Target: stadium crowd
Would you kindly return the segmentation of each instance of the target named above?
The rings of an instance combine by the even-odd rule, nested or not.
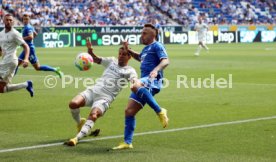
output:
[[[29,13],[31,16],[31,23],[38,26],[67,25],[94,25],[98,26],[105,25],[142,25],[149,22],[153,19],[158,20],[158,24],[163,25],[192,25],[196,23],[198,16],[202,16],[208,24],[276,24],[276,1],[272,0],[96,0],[42,0],[0,0],[1,4],[0,13],[0,18],[3,14],[3,10],[14,14],[20,21],[23,13]]]
[[[151,0],[151,4],[155,6],[160,9],[163,13],[168,14],[173,20],[177,21],[180,25],[192,24],[196,23],[199,16],[204,17],[208,24],[253,24],[276,24],[276,1],[272,0],[171,0],[167,1],[163,0]]]
[[[32,15],[31,20],[32,24],[38,24],[42,26],[61,25],[142,25],[154,19],[160,20],[160,25],[171,24],[170,19],[165,17],[161,12],[156,12],[156,9],[144,0],[132,0],[128,1],[122,0],[104,0],[100,1],[88,0],[61,0],[57,1],[53,0],[28,0],[24,1],[20,0],[2,0],[2,4],[3,8],[9,12],[14,14],[18,19],[21,19],[23,13],[28,13]]]

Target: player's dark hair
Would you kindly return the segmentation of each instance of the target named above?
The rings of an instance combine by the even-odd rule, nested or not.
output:
[[[155,36],[155,37],[158,42],[158,35],[159,33],[157,28],[152,24],[148,23],[149,24],[145,24],[144,27],[148,27],[154,30],[156,35]]]
[[[29,17],[27,18],[31,17],[27,14],[23,14],[23,17]]]
[[[13,15],[8,13],[7,15],[6,13],[4,17],[11,16],[13,17]]]
[[[119,50],[125,50],[125,48],[124,47],[120,47]],[[131,53],[127,52],[129,56],[131,55],[129,54]]]

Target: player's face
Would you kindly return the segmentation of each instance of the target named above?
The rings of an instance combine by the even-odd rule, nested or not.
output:
[[[23,17],[23,24],[26,25],[29,23],[29,17]]]
[[[13,25],[13,17],[11,16],[5,16],[4,20],[5,28],[10,29]]]
[[[199,19],[199,23],[201,24],[202,23],[202,19]]]
[[[154,40],[155,38],[155,33],[154,35],[155,31],[154,30],[148,27],[144,28],[143,28],[142,32],[141,37],[142,44],[147,45],[151,44]]]
[[[131,56],[128,54],[128,52],[122,49],[119,50],[118,59],[118,64],[121,66],[126,66]]]

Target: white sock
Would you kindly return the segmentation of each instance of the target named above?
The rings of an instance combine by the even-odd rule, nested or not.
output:
[[[92,129],[94,125],[94,121],[91,120],[87,120],[85,124],[83,126],[81,130],[77,135],[78,140],[79,140],[87,135],[90,129]]]
[[[203,48],[205,48],[206,50],[210,50],[209,49],[206,44],[203,44]]]
[[[80,109],[78,108],[76,109],[71,109],[71,113],[73,118],[76,122],[78,125],[80,122],[81,117],[80,114]]]
[[[14,91],[25,88],[27,88],[28,84],[27,82],[23,82],[25,83],[13,84],[9,84],[4,87],[4,93]]]
[[[201,50],[202,47],[199,45],[196,51],[197,54],[199,54]]]

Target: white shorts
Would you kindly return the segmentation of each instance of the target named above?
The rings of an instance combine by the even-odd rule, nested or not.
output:
[[[18,64],[18,61],[16,60],[12,61],[7,63],[0,61],[0,82],[4,82],[8,84],[11,83],[12,79],[14,75],[15,70]]]
[[[111,101],[109,101],[107,97],[104,95],[98,94],[92,91],[94,90],[91,89],[87,89],[79,94],[83,97],[84,97],[85,101],[85,106],[88,106],[92,108],[92,109],[97,108],[99,108],[102,112],[103,115],[108,109],[110,105]]]
[[[205,42],[206,40],[206,36],[204,35],[199,36],[201,35],[198,36],[198,41],[201,42]]]

